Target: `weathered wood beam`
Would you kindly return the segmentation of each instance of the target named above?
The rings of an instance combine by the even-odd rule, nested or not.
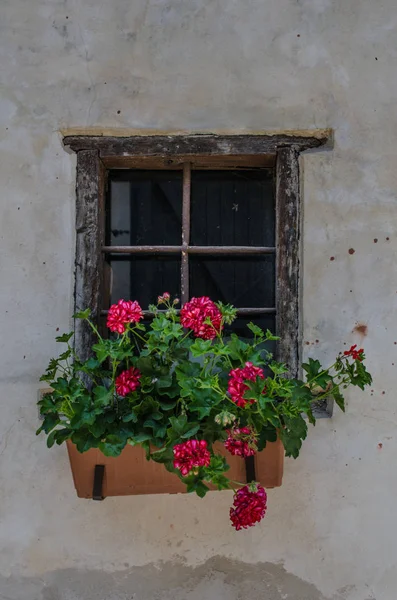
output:
[[[313,136],[308,135],[280,134],[246,135],[174,135],[117,137],[99,136],[66,136],[63,141],[65,146],[74,151],[89,150],[98,150],[101,157],[122,156],[169,156],[182,155],[187,156],[194,155],[198,156],[203,155],[212,156],[274,154],[281,148],[294,146],[299,151],[320,147],[330,139],[330,133],[327,129],[319,132],[313,132]]]
[[[276,172],[276,304],[277,311],[276,324],[277,333],[282,337],[278,342],[277,355],[278,360],[287,364],[292,377],[297,377],[299,373],[300,333],[300,314],[299,309],[300,283],[299,279],[300,263],[300,188],[299,165],[299,148],[293,147],[280,149],[277,155]]]
[[[76,312],[90,307],[94,320],[99,316],[99,300],[103,269],[102,268],[103,255],[100,249],[103,243],[104,187],[104,169],[97,150],[82,150],[77,153],[76,200],[76,246],[74,307]],[[92,344],[94,340],[93,332],[85,321],[75,319],[75,349],[82,361],[89,357]]]

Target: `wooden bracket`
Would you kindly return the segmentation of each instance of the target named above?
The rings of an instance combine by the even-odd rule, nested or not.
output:
[[[103,492],[103,481],[105,470],[105,466],[96,464],[94,471],[94,478],[92,496],[93,500],[101,501],[104,499]]]

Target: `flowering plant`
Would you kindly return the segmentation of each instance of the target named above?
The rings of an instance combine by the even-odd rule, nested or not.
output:
[[[307,421],[314,424],[313,402],[332,396],[339,407],[344,410],[343,391],[349,384],[363,388],[372,381],[365,367],[363,350],[355,347],[339,354],[331,367],[323,368],[318,360],[311,359],[302,365],[306,381],[288,377],[288,367],[274,360],[268,346],[279,338],[251,323],[247,326],[252,338],[243,340],[235,334],[225,337],[224,326],[232,324],[237,312],[232,306],[213,302],[207,297],[193,298],[177,311],[177,300],[164,293],[150,309],[155,315],[149,325],[142,324],[143,312],[137,302],[121,300],[109,308],[107,320],[110,337],[102,337],[91,319],[89,309],[76,314],[75,318],[86,320],[97,338],[89,360],[81,361],[71,344],[72,332],[55,338],[67,344],[67,349],[57,358],[51,360],[42,380],[50,384],[52,391],[38,402],[44,421],[37,433],[45,431],[49,448],[70,439],[81,453],[97,447],[107,456],[118,456],[127,444],[139,444],[145,449],[147,458],[164,464],[165,468],[176,473],[186,485],[188,491],[204,496],[210,483],[219,489],[238,488],[229,515],[236,530],[255,524],[264,516],[266,509],[266,491],[257,483],[245,485],[230,481],[226,476],[228,468],[227,460],[213,451],[215,441],[223,442],[230,455],[250,457],[280,436],[287,456],[297,457],[308,430]]]

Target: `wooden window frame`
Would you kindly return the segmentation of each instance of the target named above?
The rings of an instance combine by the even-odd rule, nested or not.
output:
[[[102,278],[104,271],[104,254],[106,250],[104,238],[106,176],[109,169],[143,168],[150,169],[181,169],[186,164],[202,169],[269,167],[275,168],[276,176],[276,332],[282,334],[277,347],[277,359],[287,364],[292,377],[299,376],[301,341],[300,297],[300,269],[301,255],[300,240],[301,224],[299,155],[304,151],[325,145],[330,139],[330,133],[327,129],[300,134],[216,135],[135,136],[125,137],[73,135],[64,137],[64,146],[77,153],[76,204],[75,312],[90,307],[94,318],[99,318]],[[83,359],[88,357],[93,339],[92,332],[81,319],[75,322],[76,351]]]

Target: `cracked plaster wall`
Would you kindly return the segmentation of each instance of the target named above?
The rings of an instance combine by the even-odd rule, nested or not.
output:
[[[84,0],[1,0],[0,5],[0,172],[1,184],[0,265],[0,327],[2,343],[0,358],[0,600],[48,600],[178,598],[264,598],[270,600],[394,600],[397,596],[396,481],[397,422],[395,392],[397,354],[395,317],[397,297],[396,253],[397,11],[395,0],[173,0]],[[234,533],[228,524],[229,493],[213,494],[203,501],[191,496],[116,498],[97,503],[76,499],[64,448],[47,450],[43,439],[35,439],[37,379],[55,348],[54,335],[70,327],[72,283],[75,157],[62,150],[59,129],[72,127],[127,128],[143,131],[250,131],[329,127],[335,129],[334,149],[304,156],[304,351],[328,360],[346,343],[363,343],[374,378],[373,392],[349,394],[347,415],[320,422],[307,440],[299,461],[287,460],[283,487],[269,493],[269,512],[263,524],[247,532]],[[368,327],[354,331],[357,322]]]

